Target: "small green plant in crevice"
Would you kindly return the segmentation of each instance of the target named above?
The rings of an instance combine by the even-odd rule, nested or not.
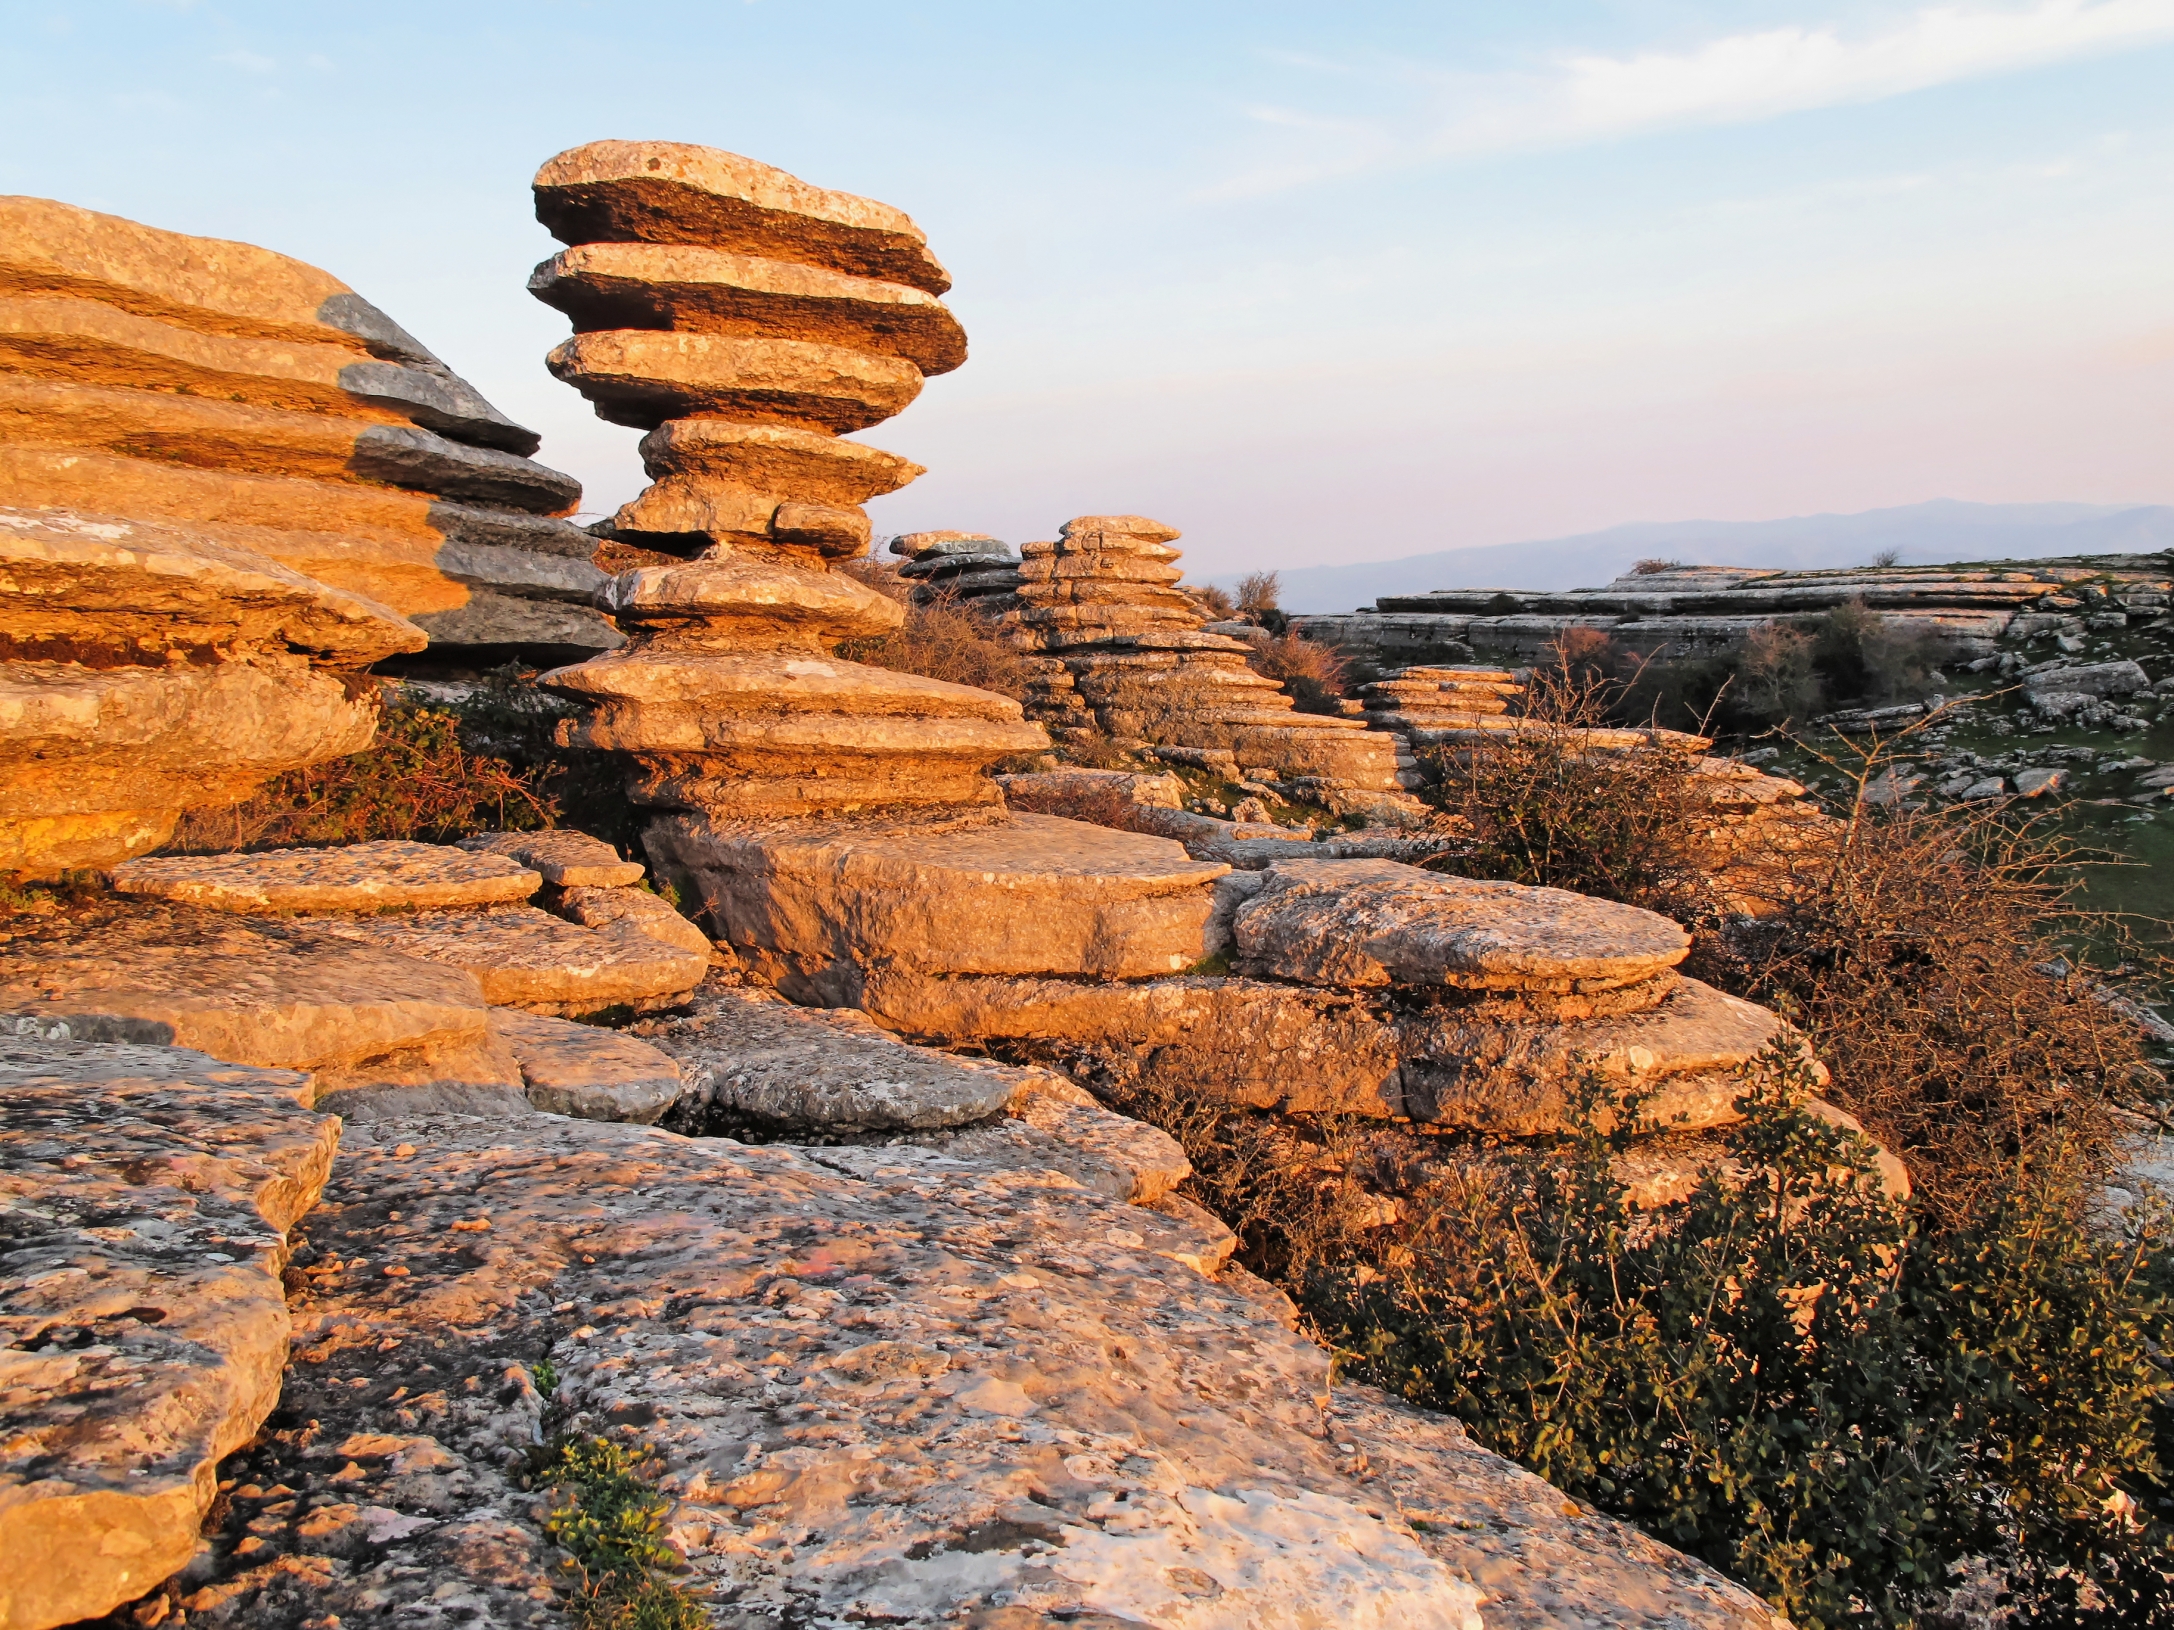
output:
[[[575,1619],[585,1630],[707,1630],[710,1620],[695,1596],[661,1575],[680,1561],[661,1533],[670,1503],[652,1483],[653,1462],[636,1450],[601,1437],[579,1436],[560,1439],[538,1454],[530,1472],[530,1483],[547,1491],[546,1536],[568,1553],[568,1568],[576,1577],[572,1606]],[[548,1366],[537,1366],[540,1388]]]

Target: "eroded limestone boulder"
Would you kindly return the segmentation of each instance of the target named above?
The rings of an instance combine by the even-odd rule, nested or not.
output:
[[[277,1401],[291,1327],[281,1279],[289,1229],[314,1202],[331,1166],[340,1122],[309,1111],[310,1078],[290,1072],[236,1068],[184,1049],[11,1038],[0,1039],[0,1191],[7,1203],[4,1288],[0,1288],[0,1388],[9,1426],[0,1444],[0,1627],[34,1630],[97,1616],[153,1587],[189,1560],[217,1490],[217,1463],[255,1433]]]
[[[513,905],[322,919],[327,934],[426,962],[444,965],[470,975],[488,1003],[568,1016],[590,1015],[621,1007],[646,1008],[669,1004],[693,989],[707,970],[707,957],[645,936],[599,933],[529,906]]]
[[[1192,861],[1176,843],[1045,816],[989,813],[943,817],[876,817],[861,821],[736,823],[680,815],[655,822],[645,836],[655,867],[700,906],[716,936],[773,970],[788,995],[853,1004],[864,969],[891,963],[935,973],[1023,973],[1126,979],[1176,972],[1200,959],[1220,865]]]
[[[549,1113],[593,1120],[655,1123],[689,1094],[690,1086],[675,1060],[652,1045],[616,1031],[503,1007],[490,1014],[490,1031],[513,1052],[529,1103]]]
[[[564,518],[579,500],[578,482],[530,461],[537,436],[508,420],[395,322],[325,272],[253,246],[168,232],[47,200],[11,197],[0,205],[0,503],[161,520],[215,533],[222,541],[389,606],[440,644],[559,660],[616,646],[619,636],[585,601],[599,576],[587,562],[595,541]]]
[[[1439,985],[1470,989],[1599,990],[1641,983],[1683,961],[1691,941],[1682,928],[1652,912],[1557,890],[1452,877],[1385,860],[1299,860],[1267,867],[1260,890],[1235,912],[1234,931],[1238,952],[1248,966],[1277,977],[1343,988]]]

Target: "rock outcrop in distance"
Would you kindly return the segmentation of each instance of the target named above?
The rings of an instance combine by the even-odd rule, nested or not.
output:
[[[0,197],[0,505],[174,524],[379,603],[426,631],[439,659],[480,666],[517,656],[562,661],[615,646],[619,637],[588,601],[602,577],[591,562],[595,540],[566,519],[581,498],[577,481],[532,461],[539,437],[509,420],[390,317],[327,272],[257,246],[174,233],[42,198]]]
[[[1289,798],[1339,813],[1408,817],[1392,747],[1366,734],[1363,719],[1299,711],[1279,683],[1252,670],[1247,641],[1214,628],[1190,596],[1181,591],[1177,529],[1139,515],[1077,516],[1063,525],[1056,540],[1025,543],[1015,558],[1007,544],[981,535],[952,532],[913,533],[892,540],[890,551],[907,559],[900,572],[924,599],[947,597],[984,618],[1030,665],[1028,713],[1060,740],[1092,734],[1229,754],[1242,775],[1282,787]]]
[[[2079,633],[2092,608],[2067,589],[2087,580],[2112,583],[2121,607],[2147,615],[2163,614],[2174,582],[2163,556],[2118,556],[1944,566],[1876,566],[1818,572],[1674,564],[1625,574],[1602,588],[1552,592],[1478,588],[1381,597],[1372,608],[1345,615],[1309,614],[1292,620],[1308,637],[1332,642],[1387,665],[1454,664],[1478,659],[1512,663],[1542,661],[1565,630],[1575,627],[1603,631],[1630,648],[1676,660],[1712,656],[1737,649],[1754,631],[1783,618],[1822,613],[1856,601],[1903,627],[1937,635],[1970,659],[1993,656],[2002,637]]]

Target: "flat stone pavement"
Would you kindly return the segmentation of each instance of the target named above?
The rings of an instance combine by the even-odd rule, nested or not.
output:
[[[352,1128],[323,1204],[299,1229],[295,1355],[280,1408],[260,1442],[227,1465],[225,1519],[175,1592],[192,1622],[285,1630],[341,1624],[560,1626],[559,1571],[517,1467],[553,1431],[601,1432],[653,1446],[673,1505],[665,1531],[721,1627],[899,1623],[1210,1627],[1555,1625],[1767,1627],[1776,1622],[1745,1593],[1474,1448],[1453,1423],[1329,1382],[1326,1355],[1291,1331],[1289,1303],[1239,1269],[1208,1279],[1187,1262],[1215,1258],[1213,1239],[1184,1213],[1116,1203],[1055,1172],[912,1145],[754,1146],[540,1116],[508,1125],[444,1116]]]

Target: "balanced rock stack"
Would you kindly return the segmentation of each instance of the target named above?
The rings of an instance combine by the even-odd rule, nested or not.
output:
[[[1178,530],[1140,516],[1083,516],[1066,522],[1055,541],[1024,544],[1015,603],[996,614],[996,625],[1014,645],[1034,656],[1041,681],[1029,709],[1054,729],[1091,729],[1168,746],[1230,751],[1242,768],[1288,786],[1292,794],[1341,812],[1376,808],[1399,792],[1393,748],[1352,718],[1298,712],[1279,684],[1250,668],[1246,642],[1208,631],[1194,599],[1179,590]]]
[[[1020,557],[1005,543],[988,535],[955,531],[926,531],[894,537],[889,547],[892,554],[906,558],[898,576],[913,584],[913,603],[923,606],[944,601],[957,602],[985,615],[996,615],[1012,607],[1020,584]]]
[[[358,677],[368,664],[425,646],[423,631],[375,601],[308,577],[198,527],[43,510],[0,509],[0,876],[53,877],[73,869],[102,869],[166,843],[185,809],[244,799],[272,775],[368,747],[378,719],[377,689]]]
[[[588,602],[601,577],[590,560],[596,541],[565,519],[581,497],[577,481],[530,461],[539,437],[510,421],[384,313],[326,272],[258,247],[173,233],[40,198],[0,198],[0,504],[176,524],[390,608],[426,632],[439,658],[470,666],[516,656],[565,661],[619,644],[619,636]]]
[[[918,394],[923,373],[958,366],[965,338],[936,296],[949,282],[910,219],[884,204],[818,189],[740,156],[672,143],[598,142],[558,155],[536,177],[537,216],[571,247],[536,270],[531,291],[573,316],[579,332],[550,355],[552,371],[584,392],[608,420],[650,428],[643,454],[656,482],[611,520],[612,536],[632,545],[699,558],[624,571],[598,597],[635,636],[627,649],[545,678],[590,710],[566,729],[568,743],[634,755],[633,798],[652,807],[756,818],[993,801],[984,770],[998,759],[1047,745],[1014,702],[991,693],[834,659],[835,643],[898,627],[903,608],[828,564],[866,549],[870,530],[860,503],[921,473],[913,464],[837,436],[890,417]]]
[[[866,552],[871,531],[861,503],[912,481],[919,465],[838,436],[888,420],[918,397],[925,376],[955,369],[966,360],[966,335],[939,298],[951,281],[905,213],[865,198],[818,189],[767,165],[714,149],[677,143],[602,141],[566,151],[543,165],[534,182],[537,218],[569,248],[536,268],[530,292],[571,317],[577,333],[549,355],[551,372],[588,396],[603,419],[648,430],[641,452],[654,484],[612,518],[609,531],[624,542],[681,554],[725,544],[811,565]]]

